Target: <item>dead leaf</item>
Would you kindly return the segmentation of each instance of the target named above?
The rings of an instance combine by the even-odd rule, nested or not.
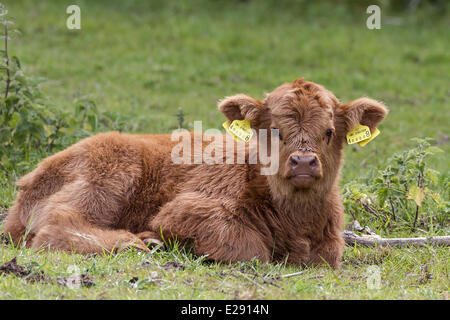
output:
[[[17,264],[17,261],[15,256],[13,259],[3,264],[0,268],[0,273],[11,273],[17,275],[15,276],[23,277],[27,276],[30,272],[24,267]]]
[[[51,280],[49,277],[45,276],[45,275],[42,271],[36,272],[32,272],[28,269],[18,264],[17,265],[17,260],[15,256],[13,259],[3,264],[0,268],[0,274],[2,273],[6,274],[10,273],[22,278],[30,282],[50,282]]]
[[[422,267],[421,268],[421,276],[418,283],[423,284],[427,282],[431,279],[433,279],[433,275],[429,272],[428,268],[428,264],[426,264]]]
[[[184,270],[185,266],[177,262],[173,261],[171,261],[161,266],[166,270],[171,269],[181,270]]]
[[[415,204],[420,207],[425,197],[425,191],[423,188],[419,187],[416,185],[415,185],[411,187],[406,198],[410,200],[414,200]]]
[[[65,286],[71,288],[76,286],[85,287],[90,287],[94,285],[95,284],[92,276],[84,274],[79,274],[81,275],[74,275],[66,277],[58,277],[55,279],[58,284],[62,286]]]

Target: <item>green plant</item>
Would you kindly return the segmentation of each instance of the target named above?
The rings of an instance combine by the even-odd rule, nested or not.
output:
[[[38,87],[40,81],[27,76],[22,68],[18,57],[14,56],[10,57],[8,50],[8,43],[14,30],[10,27],[13,23],[7,19],[7,11],[4,6],[0,4],[0,23],[2,27],[2,37],[4,41],[4,50],[0,50],[3,57],[0,63],[0,67],[4,72],[0,81],[4,84],[0,104],[0,169],[12,173],[20,169],[28,169],[28,165],[34,157],[39,155],[43,152],[50,152],[61,146],[64,135],[64,129],[68,127],[67,114],[49,106],[45,101]]]
[[[182,129],[183,127],[184,122],[185,120],[185,116],[182,108],[179,108],[177,113],[176,115],[178,122],[178,129]]]
[[[4,48],[0,52],[3,58],[0,62],[0,69],[4,71],[0,79],[2,87],[0,102],[0,176],[5,183],[10,178],[14,178],[33,168],[38,160],[73,143],[81,138],[91,135],[91,133],[107,129],[122,131],[127,128],[128,118],[124,117],[119,114],[108,113],[100,114],[94,101],[85,97],[77,98],[74,103],[75,109],[73,114],[51,105],[39,89],[39,85],[43,80],[30,77],[25,74],[18,57],[14,56],[10,57],[8,50],[8,42],[11,38],[11,34],[18,32],[10,26],[14,24],[7,19],[8,10],[0,3],[0,23],[2,30],[1,36],[4,41]]]
[[[350,182],[344,186],[344,203],[347,213],[351,214],[353,218],[365,223],[375,228],[391,231],[407,229],[413,231],[420,227],[422,231],[433,233],[448,228],[448,222],[450,207],[448,199],[450,188],[450,182],[447,174],[442,174],[428,167],[427,162],[428,158],[443,150],[429,144],[430,138],[421,139],[413,138],[417,146],[409,150],[397,153],[389,159],[385,168],[371,173],[359,180]]]

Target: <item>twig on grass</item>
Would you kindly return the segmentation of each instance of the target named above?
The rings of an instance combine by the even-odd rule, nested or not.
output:
[[[301,272],[297,272],[289,274],[280,275],[279,277],[282,278],[287,278],[297,276],[303,274],[303,271],[299,271]]]
[[[361,245],[370,247],[381,246],[399,247],[404,246],[416,246],[437,245],[450,246],[450,236],[436,236],[428,237],[406,238],[387,238],[365,237],[359,236],[355,233],[351,231],[345,230],[342,235],[347,245],[353,245],[356,243]]]

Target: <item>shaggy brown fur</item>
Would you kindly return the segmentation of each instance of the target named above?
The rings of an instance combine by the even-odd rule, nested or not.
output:
[[[255,257],[264,261],[279,261],[285,259],[294,264],[311,264],[326,261],[334,268],[338,268],[344,244],[340,234],[343,218],[343,209],[338,188],[338,179],[346,133],[359,123],[367,125],[373,130],[386,115],[387,109],[380,103],[365,97],[349,103],[341,104],[332,93],[319,85],[301,79],[280,86],[261,101],[242,94],[226,98],[219,103],[219,109],[229,120],[248,119],[254,128],[278,128],[280,133],[280,167],[277,174],[270,176],[261,175],[258,164],[177,165],[171,162],[171,150],[175,144],[168,135],[136,135],[111,132],[90,137],[42,161],[34,171],[24,176],[18,183],[20,190],[14,205],[10,208],[4,230],[17,243],[21,242],[28,227],[27,245],[33,248],[48,248],[87,253],[120,250],[133,246],[146,251],[148,239],[176,238],[183,242],[191,241],[197,254],[207,254],[212,259],[223,261],[249,260]]]

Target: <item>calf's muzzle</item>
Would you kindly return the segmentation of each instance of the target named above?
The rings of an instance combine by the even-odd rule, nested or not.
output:
[[[321,177],[321,167],[319,158],[313,153],[296,152],[291,154],[288,160],[289,170],[289,175],[291,182],[297,187],[301,187],[305,188],[310,186],[315,180]]]

